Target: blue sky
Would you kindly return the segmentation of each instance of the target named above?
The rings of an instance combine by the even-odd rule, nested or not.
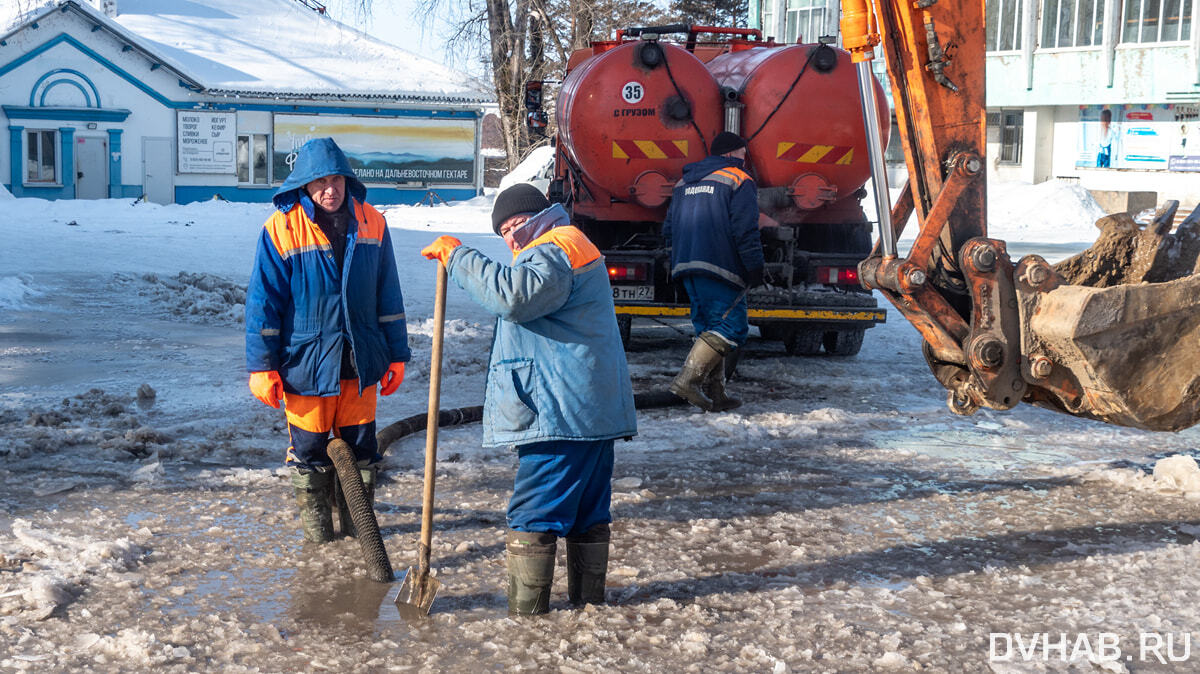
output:
[[[422,23],[413,14],[420,0],[373,0],[373,15],[367,20],[356,20],[348,0],[328,0],[328,10],[334,18],[365,31],[378,38],[460,70],[477,73],[480,65],[465,59],[448,59],[443,47],[444,39],[442,35],[447,29],[447,18],[441,17]],[[459,4],[459,0],[444,0],[444,6],[448,7]]]

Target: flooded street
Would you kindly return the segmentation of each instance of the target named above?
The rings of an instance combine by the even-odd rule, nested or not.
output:
[[[608,604],[574,611],[567,606],[561,550],[550,615],[536,619],[509,619],[505,604],[504,513],[516,463],[513,453],[478,447],[479,425],[441,430],[432,562],[443,586],[429,619],[408,625],[390,602],[397,587],[368,581],[357,542],[347,538],[323,547],[303,544],[282,462],[283,417],[249,397],[241,370],[241,326],[220,312],[188,318],[154,303],[156,281],[99,277],[31,280],[50,300],[14,313],[0,331],[0,426],[6,437],[0,496],[0,671],[515,671],[1081,671],[1194,671],[1200,591],[1200,492],[1150,472],[1162,457],[1196,453],[1197,431],[1152,435],[1028,408],[954,418],[921,358],[917,333],[896,313],[868,333],[863,352],[853,359],[786,357],[780,344],[752,341],[730,388],[747,402],[737,413],[703,415],[681,407],[641,411],[637,438],[617,444]],[[416,561],[424,435],[393,443],[386,457],[376,505],[385,544],[398,574]],[[491,327],[474,315],[450,312],[444,407],[479,404]],[[663,388],[689,347],[683,325],[636,324],[629,357],[637,391]],[[408,381],[379,411],[383,424],[423,411],[429,353],[428,324],[410,317],[414,358]],[[136,394],[143,383],[156,391],[152,401]]]

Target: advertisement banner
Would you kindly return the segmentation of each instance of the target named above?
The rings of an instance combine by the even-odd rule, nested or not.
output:
[[[177,164],[179,173],[218,173],[233,174],[236,170],[234,147],[236,142],[236,113],[227,112],[177,111]]]
[[[363,183],[391,185],[470,184],[475,181],[475,120],[422,119],[277,114],[274,118],[273,162],[274,178],[279,183],[286,178],[295,162],[297,150],[311,138],[331,137],[345,153],[358,179]]]
[[[1153,170],[1196,171],[1200,165],[1200,130],[1193,107],[1171,104],[1135,104],[1137,105],[1080,106],[1076,168],[1115,168]]]

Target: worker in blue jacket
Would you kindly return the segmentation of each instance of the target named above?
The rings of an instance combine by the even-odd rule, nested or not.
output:
[[[636,418],[628,369],[615,317],[607,270],[599,250],[570,221],[565,209],[548,201],[533,185],[519,183],[497,196],[492,213],[492,226],[514,253],[512,266],[494,261],[450,236],[440,237],[421,253],[446,265],[450,278],[496,318],[483,413],[483,446],[517,446],[518,466],[507,516],[508,608],[512,615],[547,613],[554,568],[557,537],[566,537],[569,601],[574,605],[603,602],[610,536],[610,505],[614,439],[636,434]]]
[[[291,444],[286,455],[306,540],[319,543],[333,540],[332,506],[334,478],[326,447],[331,432],[353,448],[369,498],[373,500],[379,460],[375,433],[376,385],[383,384],[379,393],[390,396],[403,380],[405,363],[410,358],[403,302],[390,236],[383,216],[365,201],[366,189],[355,176],[344,153],[331,138],[317,138],[301,146],[291,173],[272,199],[277,210],[267,220],[260,236],[246,299],[246,359],[252,393],[264,403],[276,408],[284,401]],[[349,511],[340,507],[342,533],[355,535]]]
[[[661,232],[671,249],[671,276],[681,281],[691,301],[691,318],[697,338],[669,390],[705,411],[722,411],[739,407],[741,402],[725,393],[724,359],[746,341],[749,328],[745,291],[762,283],[764,259],[759,231],[759,214],[756,183],[743,169],[747,142],[732,132],[722,132],[713,139],[710,157],[685,165],[682,179],[676,184]]]

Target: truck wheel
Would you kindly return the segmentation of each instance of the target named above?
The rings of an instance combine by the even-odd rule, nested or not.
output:
[[[367,500],[366,491],[359,469],[354,459],[353,451],[347,443],[340,439],[333,439],[327,446],[327,452],[335,468],[343,495],[355,526],[359,543],[367,566],[368,574],[373,580],[383,583],[391,582],[394,578],[393,571],[380,535],[378,524],[371,503]]]
[[[847,357],[856,355],[860,350],[863,342],[865,329],[851,329],[849,330],[830,331],[824,333],[823,342],[826,352],[831,355]]]
[[[799,328],[790,332],[784,341],[785,350],[789,355],[798,356],[814,356],[820,353],[824,335],[822,331]]]
[[[631,339],[632,316],[628,315],[616,315],[619,333],[623,348],[627,350]]]

